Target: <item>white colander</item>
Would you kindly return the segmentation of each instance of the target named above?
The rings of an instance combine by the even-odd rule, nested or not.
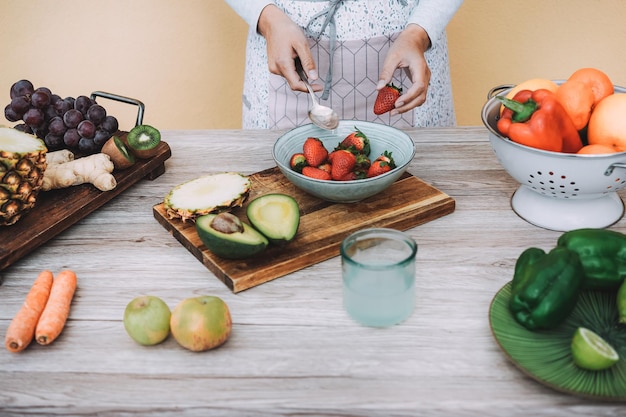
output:
[[[607,227],[617,222],[624,215],[624,204],[617,192],[626,186],[626,153],[621,153],[602,155],[579,155],[545,151],[518,144],[499,134],[496,126],[500,111],[501,102],[497,99],[497,95],[506,95],[512,86],[500,86],[491,90],[488,95],[488,100],[482,110],[482,121],[489,131],[489,137],[492,148],[498,160],[503,167],[520,185],[511,198],[511,206],[519,216],[530,223],[550,230],[565,231],[586,227],[597,228]],[[615,86],[615,91],[621,93],[626,92],[624,88]]]

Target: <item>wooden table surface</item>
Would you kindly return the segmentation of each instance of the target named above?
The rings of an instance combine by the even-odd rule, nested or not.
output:
[[[514,263],[521,251],[531,245],[551,249],[560,233],[535,227],[518,217],[510,208],[510,198],[517,185],[499,165],[489,145],[487,130],[481,127],[407,130],[416,143],[417,154],[408,171],[456,199],[455,212],[407,231],[419,244],[417,259],[417,305],[413,315],[403,324],[385,329],[364,328],[351,320],[343,310],[339,256],[239,293],[234,294],[156,221],[151,210],[174,185],[207,173],[229,170],[250,174],[274,166],[270,150],[280,131],[162,131],[173,153],[166,163],[166,172],[154,181],[144,180],[0,273],[0,335],[4,333],[39,271],[71,268],[78,273],[79,284],[65,330],[57,341],[46,347],[34,343],[18,355],[0,349],[0,415],[75,416],[266,416],[501,416],[520,415],[537,416],[626,415],[623,404],[596,402],[555,391],[526,376],[505,357],[492,336],[488,319],[489,304],[497,291],[511,279]],[[215,350],[196,354],[180,347],[172,337],[156,347],[140,347],[126,333],[121,319],[127,302],[143,293],[161,297],[172,308],[183,298],[205,294],[217,295],[228,303],[233,317],[233,331],[228,343]],[[626,232],[623,219],[611,228]]]

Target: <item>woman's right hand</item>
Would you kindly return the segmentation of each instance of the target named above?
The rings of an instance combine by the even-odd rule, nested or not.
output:
[[[292,90],[307,92],[306,87],[296,72],[294,58],[299,57],[305,70],[312,82],[317,79],[317,69],[311,53],[308,41],[302,29],[291,20],[284,12],[274,5],[268,5],[263,10],[258,20],[257,30],[266,40],[267,46],[268,68],[271,73],[284,77]],[[312,85],[314,91],[320,91],[324,88],[317,83]]]

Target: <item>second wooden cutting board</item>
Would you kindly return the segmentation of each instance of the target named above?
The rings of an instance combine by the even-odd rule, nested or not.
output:
[[[299,204],[301,215],[300,224],[296,238],[284,247],[270,246],[258,256],[242,260],[228,260],[214,256],[200,241],[193,222],[168,218],[162,203],[153,207],[153,213],[158,222],[200,261],[235,293],[283,276],[338,255],[341,241],[352,232],[368,227],[386,227],[405,230],[452,213],[455,208],[455,201],[449,196],[407,172],[384,192],[358,203],[340,204],[323,201],[298,189],[285,178],[278,168],[274,167],[251,175],[252,189],[247,201],[268,193],[282,193],[293,196]],[[245,205],[232,211],[246,222]]]

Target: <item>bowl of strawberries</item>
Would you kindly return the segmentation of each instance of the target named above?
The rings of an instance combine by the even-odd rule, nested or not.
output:
[[[335,130],[324,130],[312,124],[303,125],[289,131],[278,138],[273,147],[273,157],[278,167],[288,180],[301,190],[327,201],[339,203],[349,203],[361,201],[384,191],[404,173],[415,154],[415,144],[410,136],[397,128],[372,122],[342,120]]]

